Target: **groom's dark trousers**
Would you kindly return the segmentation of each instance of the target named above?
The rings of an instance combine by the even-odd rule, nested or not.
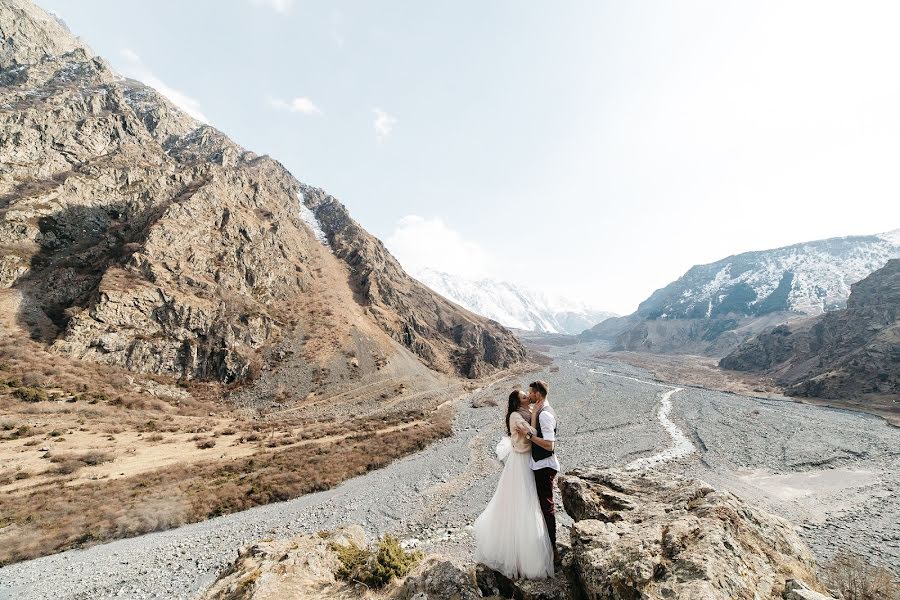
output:
[[[554,479],[557,474],[556,470],[548,467],[534,471],[535,483],[541,509],[547,528],[547,529],[554,551],[556,547],[556,532],[555,507],[553,493]]]

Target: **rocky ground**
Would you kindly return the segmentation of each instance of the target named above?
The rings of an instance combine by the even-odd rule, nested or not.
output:
[[[459,404],[454,436],[380,470],[351,480],[334,489],[172,530],[20,563],[0,569],[0,598],[191,598],[199,595],[236,556],[241,545],[267,538],[279,538],[357,522],[372,537],[385,532],[397,533],[411,545],[463,561],[472,559],[472,541],[466,529],[490,499],[501,466],[491,456],[502,430],[502,407],[471,407],[493,397],[502,404],[510,385],[542,377],[551,383],[551,399],[560,417],[560,457],[564,470],[588,467],[623,467],[668,451],[674,440],[658,417],[661,397],[675,387],[654,380],[647,371],[606,358],[592,358],[598,347],[582,344],[553,350],[553,365],[476,392]],[[900,565],[900,528],[894,516],[900,512],[900,430],[872,416],[827,408],[686,387],[667,396],[672,408],[666,417],[692,442],[682,456],[654,464],[653,469],[696,476],[790,520],[801,527],[801,536],[821,561],[839,550],[855,551],[884,566]],[[572,520],[560,514],[561,534]]]

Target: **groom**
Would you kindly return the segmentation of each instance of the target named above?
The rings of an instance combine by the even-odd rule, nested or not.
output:
[[[533,405],[531,426],[537,431],[536,435],[528,434],[532,447],[531,467],[534,473],[536,487],[544,519],[553,548],[555,565],[559,566],[560,558],[556,545],[556,530],[554,496],[553,490],[555,478],[560,468],[555,452],[557,425],[556,413],[547,401],[548,383],[538,380],[529,385],[528,401]]]

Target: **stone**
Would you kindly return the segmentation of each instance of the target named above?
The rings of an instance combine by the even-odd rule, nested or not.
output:
[[[352,526],[319,535],[303,535],[288,539],[269,539],[252,544],[242,549],[234,563],[225,570],[201,598],[205,600],[221,600],[285,598],[342,598],[352,586],[339,581],[334,576],[341,563],[331,544],[346,545],[352,543],[365,546],[365,534],[359,526]]]
[[[644,600],[675,598],[687,600],[729,600],[733,598],[781,598],[785,588],[785,579],[799,578],[816,583],[814,558],[790,523],[746,504],[731,493],[718,491],[703,482],[674,475],[645,472],[641,473],[588,468],[570,472],[560,478],[559,483],[564,506],[575,521],[570,532],[572,549],[569,557],[571,576],[576,587],[589,598],[630,600],[638,597]]]
[[[783,596],[784,600],[833,600],[834,596],[822,594],[812,589],[801,581],[791,579],[786,582]]]
[[[459,568],[449,561],[432,559],[420,567],[421,574],[407,577],[403,584],[391,597],[398,600],[474,600],[482,597],[472,574]]]
[[[570,583],[564,572],[557,572],[552,578],[545,580],[529,580],[525,579],[513,580],[483,564],[478,564],[475,568],[475,577],[481,594],[486,597],[497,596],[519,600],[564,600],[576,597],[570,587]]]

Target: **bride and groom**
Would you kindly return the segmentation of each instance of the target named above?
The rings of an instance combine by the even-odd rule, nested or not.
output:
[[[545,381],[535,381],[529,385],[528,395],[518,389],[510,393],[505,421],[507,434],[497,446],[497,454],[504,465],[495,493],[485,509],[475,522],[476,560],[514,579],[520,578],[537,579],[549,577],[554,573],[554,566],[559,566],[559,555],[556,549],[556,530],[553,494],[554,479],[560,469],[555,450],[557,423],[556,414],[547,401],[548,385]]]

